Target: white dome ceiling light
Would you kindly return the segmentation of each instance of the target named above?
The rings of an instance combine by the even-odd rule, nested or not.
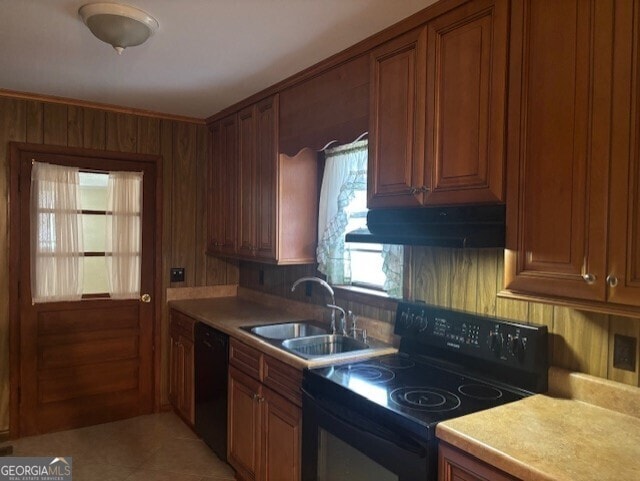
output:
[[[139,45],[145,42],[158,28],[158,21],[147,13],[135,7],[114,3],[101,2],[83,5],[78,12],[84,22],[90,30],[98,39],[111,45],[120,55],[125,48]]]

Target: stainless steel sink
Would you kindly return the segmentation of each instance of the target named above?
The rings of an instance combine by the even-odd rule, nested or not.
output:
[[[315,336],[328,333],[326,329],[319,327],[303,321],[304,322],[292,322],[259,326],[251,327],[250,332],[258,336],[269,339],[278,340],[284,340],[309,336]]]
[[[355,351],[369,349],[369,345],[356,339],[350,337],[339,335],[326,334],[322,335],[316,335],[309,337],[303,337],[295,339],[287,339],[282,342],[282,346],[287,349],[306,359],[310,359],[334,355],[342,353],[347,353]]]

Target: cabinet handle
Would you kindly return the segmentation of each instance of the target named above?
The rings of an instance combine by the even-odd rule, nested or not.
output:
[[[588,273],[584,273],[586,274],[582,274],[582,277],[585,282],[590,285],[595,283],[596,279],[596,277],[594,274]]]
[[[618,284],[618,279],[615,275],[611,274],[607,276],[606,281],[609,286],[613,288],[617,286]]]
[[[411,187],[409,190],[409,195],[415,195],[421,193],[426,193],[430,191],[430,188],[429,188],[425,186],[420,186],[422,187]]]
[[[260,396],[256,393],[255,392],[252,396],[252,398],[254,401],[258,401],[259,403]]]
[[[260,403],[264,402],[264,397],[260,396],[259,395],[257,399],[258,403]]]

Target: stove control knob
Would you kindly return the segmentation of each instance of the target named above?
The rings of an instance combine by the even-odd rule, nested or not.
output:
[[[510,349],[513,355],[518,361],[523,362],[526,348],[525,340],[521,339],[521,338],[516,336],[511,339],[511,344]]]
[[[488,342],[491,351],[497,356],[495,357],[500,357],[503,347],[503,335],[497,332],[493,332],[489,335]]]

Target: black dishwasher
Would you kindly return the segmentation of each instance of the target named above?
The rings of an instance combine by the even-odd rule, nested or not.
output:
[[[197,433],[213,450],[221,460],[226,461],[227,455],[227,393],[228,359],[228,335],[221,332],[205,324],[198,322],[195,327],[195,428]]]

